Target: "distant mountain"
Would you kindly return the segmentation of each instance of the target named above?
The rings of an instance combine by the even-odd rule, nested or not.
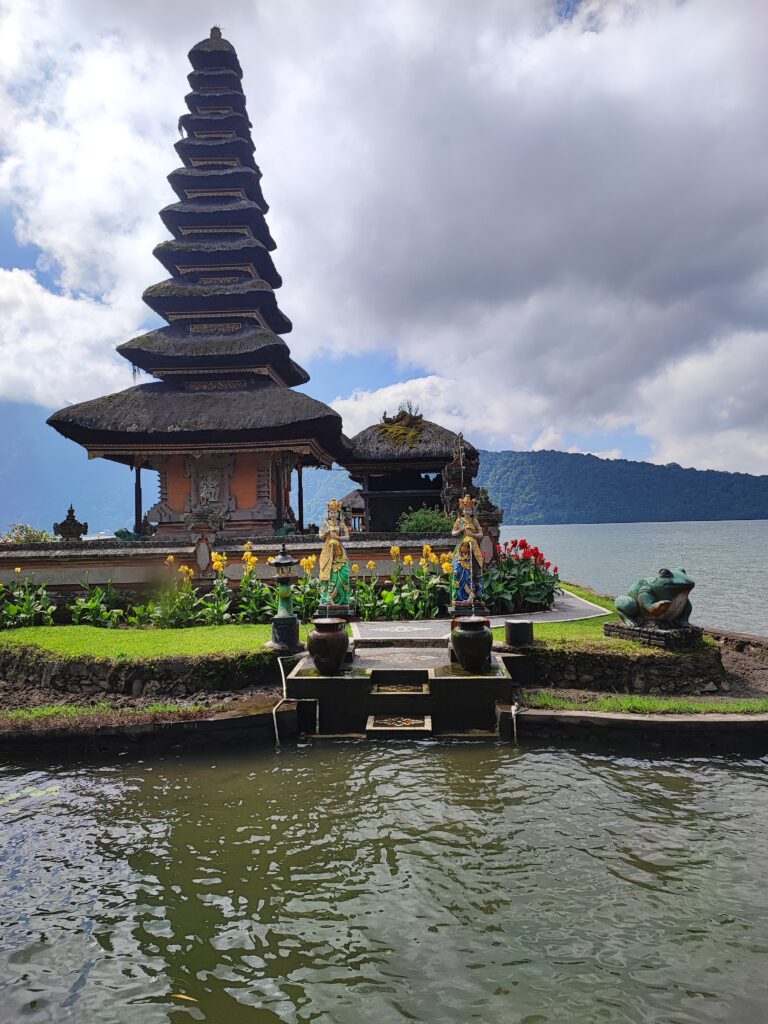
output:
[[[504,509],[504,521],[511,524],[533,524],[764,519],[768,518],[768,477],[708,470],[685,469],[676,464],[659,465],[625,460],[605,460],[594,456],[553,451],[522,452],[510,451],[497,452],[481,451],[477,484],[487,488],[492,499]]]

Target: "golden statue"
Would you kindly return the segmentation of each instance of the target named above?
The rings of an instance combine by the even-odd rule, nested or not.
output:
[[[349,530],[343,518],[342,502],[333,498],[328,504],[328,511],[318,535],[324,542],[319,562],[319,579],[325,583],[322,589],[321,603],[325,605],[348,606],[350,601],[350,574],[348,558],[342,542],[349,540]]]

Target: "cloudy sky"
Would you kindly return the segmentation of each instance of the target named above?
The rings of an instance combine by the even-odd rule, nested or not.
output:
[[[156,322],[139,298],[144,288],[166,276],[150,251],[166,235],[156,211],[175,199],[164,177],[179,163],[173,148],[187,84],[187,50],[218,21],[239,54],[283,286],[278,301],[295,326],[287,341],[313,378],[306,390],[336,406],[350,435],[409,397],[427,414],[487,447],[577,450],[700,467],[768,473],[768,124],[768,4],[756,0],[258,0],[0,0],[0,402],[50,409],[132,385],[130,368],[112,348]]]

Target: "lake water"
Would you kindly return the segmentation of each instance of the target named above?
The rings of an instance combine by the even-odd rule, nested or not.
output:
[[[541,549],[559,567],[561,579],[585,584],[602,593],[621,594],[638,578],[655,577],[659,568],[685,568],[697,584],[691,596],[694,623],[760,635],[768,635],[768,601],[764,592],[768,581],[768,520],[753,521],[551,525],[545,526],[503,526],[501,539],[524,538]]]
[[[0,809],[4,832],[0,857],[0,1020],[36,1024],[151,1024],[205,1021],[214,1024],[361,1024],[468,1024],[646,1024],[748,1023],[768,1020],[768,870],[764,848],[768,825],[768,763],[763,760],[634,759],[543,747],[427,742],[398,744],[338,744],[264,752],[203,754],[46,768],[38,764],[0,767]]]

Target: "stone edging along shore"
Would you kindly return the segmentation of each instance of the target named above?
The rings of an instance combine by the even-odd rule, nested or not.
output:
[[[206,690],[234,690],[279,684],[276,655],[269,651],[124,662],[93,658],[65,659],[35,647],[0,647],[0,678],[13,677],[21,688],[42,686],[58,690],[62,694],[112,694],[167,697],[186,696]],[[579,739],[616,737],[624,740],[675,741],[682,746],[695,737],[706,748],[726,751],[757,743],[768,750],[768,714],[631,714],[573,710],[521,709],[518,720],[520,738],[549,735]],[[129,723],[83,729],[45,728],[0,730],[0,742],[39,750],[41,744],[69,740],[82,746],[103,741],[128,741],[153,737],[167,744],[183,746],[204,739],[238,737],[244,740],[268,742],[275,737],[271,707],[259,706],[215,713],[208,717],[137,725]],[[768,638],[708,629],[706,633],[727,644],[768,651]],[[296,708],[289,706],[278,712],[281,736],[297,733]],[[502,721],[511,732],[509,712],[502,712]],[[517,684],[536,685],[520,679]]]

